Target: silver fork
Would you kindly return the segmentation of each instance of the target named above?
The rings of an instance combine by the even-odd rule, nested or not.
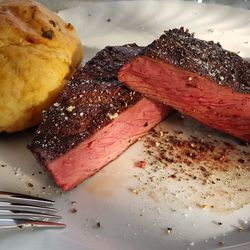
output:
[[[21,228],[33,227],[38,228],[64,228],[65,224],[53,221],[61,219],[61,216],[54,214],[59,211],[53,207],[55,205],[55,201],[50,200],[22,194],[0,191],[0,229]]]

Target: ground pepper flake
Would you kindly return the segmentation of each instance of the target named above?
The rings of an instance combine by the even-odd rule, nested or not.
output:
[[[245,160],[243,159],[238,159],[238,162],[241,163],[245,163]]]
[[[187,131],[185,126],[182,132],[178,126],[172,128],[171,121],[168,130],[163,130],[163,125],[149,131],[148,135],[142,138],[144,149],[146,165],[143,171],[138,172],[134,177],[138,181],[138,185],[134,186],[134,193],[145,194],[156,202],[163,200],[170,201],[175,205],[198,207],[201,209],[209,209],[215,211],[233,211],[242,206],[242,201],[246,202],[250,201],[249,197],[250,191],[248,183],[250,157],[250,153],[247,149],[239,147],[236,142],[227,142],[226,139],[221,140],[215,136],[210,136],[211,131],[206,132],[206,128],[201,126],[192,125],[192,131]],[[219,197],[223,196],[224,201],[229,200],[234,202],[235,206],[231,206],[231,202],[223,203],[216,202]],[[174,122],[178,121],[182,115],[175,115]],[[239,158],[245,159],[245,163],[238,163]],[[172,188],[175,184],[177,182],[176,188],[173,192]],[[189,124],[188,118],[185,122]],[[245,195],[248,198],[242,199]],[[190,199],[185,198],[190,197]]]
[[[146,161],[142,160],[141,161],[137,161],[135,164],[135,168],[136,167],[144,169],[146,165]]]

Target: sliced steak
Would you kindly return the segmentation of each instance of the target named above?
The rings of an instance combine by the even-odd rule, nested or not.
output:
[[[87,178],[94,174],[108,163],[116,158],[128,147],[163,119],[168,112],[169,108],[154,101],[145,98],[140,94],[130,90],[117,80],[117,73],[121,66],[140,52],[141,48],[135,45],[127,45],[118,47],[107,47],[99,53],[83,67],[76,72],[56,101],[53,106],[46,111],[43,116],[43,120],[36,132],[34,139],[29,147],[40,163],[46,167],[50,172],[59,186],[64,190],[70,190]]]
[[[209,126],[225,132],[247,141],[250,141],[250,64],[234,53],[224,50],[220,45],[210,41],[208,42],[197,39],[187,31],[182,28],[167,31],[162,36],[147,47],[141,54],[126,65],[122,67],[119,73],[119,80],[134,90],[144,94],[146,96],[171,106],[180,111],[191,116]]]

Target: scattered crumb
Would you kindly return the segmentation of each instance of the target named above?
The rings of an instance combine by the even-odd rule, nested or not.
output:
[[[8,165],[2,164],[1,165],[2,169],[3,168],[7,166]]]
[[[100,228],[101,227],[101,223],[99,222],[96,223],[97,228]]]
[[[107,19],[107,22],[111,22],[111,19]]]
[[[28,184],[27,182],[28,187],[32,187],[31,188],[35,186],[33,184],[29,182]]]
[[[139,191],[138,190],[133,188],[129,188],[130,192],[132,192],[134,194],[138,195],[139,193]]]
[[[66,26],[67,29],[72,30],[74,29],[73,25],[70,23],[69,22]]]
[[[208,207],[208,205],[204,204],[197,204],[198,207],[203,209],[207,209]]]
[[[77,209],[73,208],[69,211],[72,213],[76,213],[77,211]]]
[[[224,241],[220,241],[219,243],[218,241],[218,245],[223,246],[224,245]]]
[[[173,229],[170,227],[168,227],[165,231],[169,236],[171,234]]]

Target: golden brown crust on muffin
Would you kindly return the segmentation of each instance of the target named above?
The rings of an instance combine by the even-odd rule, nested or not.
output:
[[[13,132],[21,130],[35,125],[40,121],[41,115],[41,111],[53,102],[59,91],[63,88],[65,81],[72,73],[77,66],[81,63],[82,57],[82,46],[73,26],[65,22],[53,12],[36,2],[29,0],[9,0],[0,3],[0,131]]]

